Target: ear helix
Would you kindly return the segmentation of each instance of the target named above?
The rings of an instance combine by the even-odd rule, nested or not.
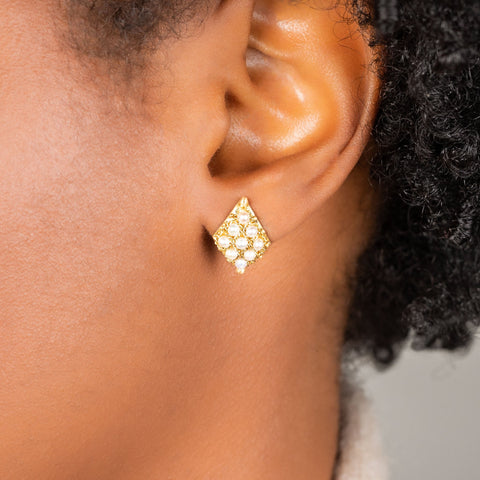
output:
[[[239,274],[243,274],[248,266],[252,265],[261,258],[267,249],[271,244],[269,237],[249,204],[247,197],[242,197],[238,202],[224,221],[213,235],[216,246],[225,257],[227,261],[233,264]]]

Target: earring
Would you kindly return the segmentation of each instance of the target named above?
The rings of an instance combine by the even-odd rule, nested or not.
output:
[[[221,225],[213,235],[215,243],[226,259],[236,267],[238,273],[243,274],[248,266],[256,262],[265,252],[271,243],[266,232],[250,206],[247,197],[242,197]]]

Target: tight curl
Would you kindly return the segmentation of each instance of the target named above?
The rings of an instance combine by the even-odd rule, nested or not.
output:
[[[376,235],[359,261],[356,276],[356,285],[346,337],[347,344],[365,353],[371,353],[379,365],[392,362],[405,340],[411,336],[413,348],[442,348],[451,350],[468,346],[479,323],[480,309],[480,3],[476,0],[377,0],[375,16],[364,10],[357,0],[352,0],[362,24],[376,24],[376,33],[371,44],[381,44],[384,56],[382,68],[383,86],[379,110],[373,132],[377,150],[371,162],[371,178],[381,191],[383,200]]]

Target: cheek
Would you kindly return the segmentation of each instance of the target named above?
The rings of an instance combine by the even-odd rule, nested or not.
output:
[[[179,83],[177,102],[150,101],[164,116],[157,129],[125,109],[116,105],[114,92],[100,96],[69,82],[67,74],[52,75],[53,68],[47,68],[48,55],[43,55],[30,67],[2,81],[0,119],[0,457],[0,478],[118,478],[110,469],[125,462],[125,451],[143,457],[148,447],[151,451],[170,422],[180,426],[186,419],[174,417],[181,392],[198,391],[200,383],[212,373],[216,358],[212,353],[211,364],[202,364],[190,354],[212,341],[202,326],[215,315],[215,303],[226,304],[203,295],[208,286],[208,265],[198,255],[203,236],[192,180],[217,148],[226,126],[222,94],[199,95],[198,86]],[[214,109],[199,103],[197,97],[209,102],[215,98]],[[185,81],[193,82],[190,70],[185,68]],[[194,396],[184,400],[194,409]],[[162,422],[160,411],[170,412]]]
[[[175,178],[166,179],[167,173],[159,167],[161,158],[149,163],[119,154],[113,158],[103,155],[65,157],[54,156],[36,140],[34,153],[24,144],[12,143],[13,134],[7,139],[2,139],[3,153],[0,163],[4,172],[0,178],[0,437],[0,473],[20,451],[33,463],[37,455],[47,461],[46,448],[67,459],[73,453],[69,449],[83,449],[85,457],[92,450],[113,443],[101,437],[118,430],[119,418],[127,417],[138,391],[148,396],[145,386],[151,379],[167,377],[156,362],[176,339],[170,328],[189,306],[189,291],[195,291],[185,274],[193,260],[179,252],[194,251],[188,243],[196,234],[184,215],[182,201],[170,202]],[[153,384],[147,389],[153,395],[159,384]],[[173,157],[181,152],[165,152]],[[187,280],[177,283],[178,276]],[[165,335],[157,335],[161,327]]]

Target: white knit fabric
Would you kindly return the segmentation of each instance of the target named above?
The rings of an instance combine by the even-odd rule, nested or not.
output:
[[[379,432],[370,402],[359,386],[346,386],[342,398],[342,429],[340,439],[340,454],[336,470],[335,480],[388,480],[388,474],[386,460],[382,452]]]

